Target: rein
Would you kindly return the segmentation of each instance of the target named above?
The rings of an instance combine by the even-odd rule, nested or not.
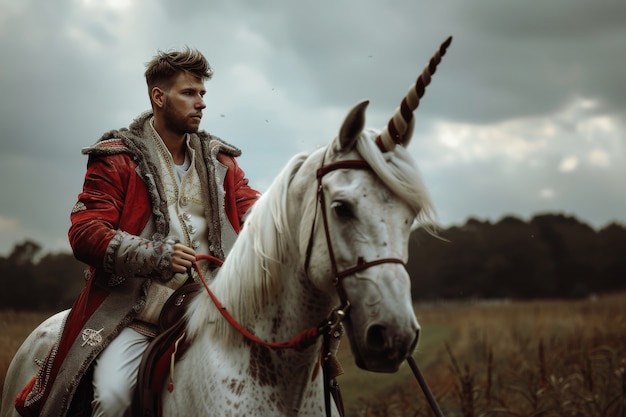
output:
[[[387,263],[397,263],[402,265],[406,268],[405,262],[398,258],[385,258],[367,261],[362,257],[358,257],[357,264],[342,271],[338,271],[330,235],[330,231],[323,189],[322,178],[330,172],[341,169],[358,169],[373,170],[365,160],[354,160],[338,161],[324,166],[325,155],[321,166],[317,171],[317,197],[319,203],[316,207],[316,211],[307,248],[304,268],[308,272],[312,250],[313,237],[317,215],[317,206],[321,207],[325,236],[332,269],[333,281],[341,301],[341,306],[334,309],[326,319],[316,327],[306,329],[291,340],[280,342],[270,342],[262,340],[239,324],[236,320],[219,301],[215,295],[210,289],[196,262],[192,266],[197,273],[205,289],[222,316],[240,333],[250,341],[267,347],[279,349],[293,348],[297,350],[302,350],[314,344],[317,338],[323,335],[323,362],[325,409],[327,417],[331,416],[330,394],[332,389],[340,415],[344,416],[344,412],[340,394],[333,376],[329,375],[331,366],[330,338],[339,333],[339,328],[350,307],[350,303],[341,279],[371,267]],[[409,355],[406,359],[414,374],[428,402],[436,417],[444,417],[432,393],[413,358]],[[222,260],[209,255],[197,255],[196,260],[207,260],[219,266],[223,264]]]
[[[330,237],[330,232],[323,188],[322,180],[325,175],[333,171],[341,169],[357,169],[372,170],[371,166],[364,160],[351,160],[339,161],[325,165],[325,154],[322,160],[322,165],[317,171],[317,179],[318,183],[317,192],[318,201],[321,208],[325,235],[332,271],[334,278],[333,282],[337,289],[340,297],[342,308],[339,312],[346,312],[349,308],[350,304],[341,279],[371,267],[387,263],[398,263],[402,265],[406,268],[405,262],[398,258],[386,258],[370,261],[366,261],[361,257],[358,258],[356,265],[339,272],[337,267],[332,244]],[[406,359],[428,402],[436,417],[443,417],[443,414],[438,405],[438,404],[412,356],[409,355]],[[313,238],[315,227],[315,220],[317,217],[317,204],[316,211],[307,248],[305,263],[305,271],[309,269]],[[331,416],[327,398],[326,411],[327,415]]]
[[[326,416],[331,417],[331,408],[330,399],[331,391],[341,416],[343,417],[344,413],[342,398],[337,384],[333,377],[337,375],[330,376],[330,370],[333,365],[330,344],[331,338],[341,334],[339,327],[341,322],[345,316],[345,312],[341,309],[337,308],[332,311],[328,318],[324,319],[318,327],[306,329],[291,340],[282,342],[270,342],[262,340],[247,330],[240,324],[235,319],[220,302],[210,288],[202,272],[196,262],[193,266],[209,296],[223,317],[241,334],[250,341],[270,348],[281,349],[293,348],[300,351],[312,345],[319,336],[323,335],[323,363],[322,367],[324,378],[324,391]],[[223,265],[223,261],[210,255],[201,255],[196,255],[196,260],[207,260],[219,266]]]
[[[242,326],[228,311],[210,289],[207,282],[198,266],[195,262],[193,266],[210,298],[226,321],[247,339],[255,343],[268,347],[278,349],[284,349],[293,348],[297,350],[303,350],[312,345],[318,337],[324,333],[332,324],[330,320],[325,320],[317,327],[306,329],[291,340],[280,342],[270,342],[262,340]],[[196,260],[207,260],[219,266],[223,265],[223,261],[210,255],[201,255],[196,255]]]

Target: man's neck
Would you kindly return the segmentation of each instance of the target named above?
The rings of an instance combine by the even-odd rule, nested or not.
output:
[[[180,135],[165,128],[159,123],[157,119],[154,119],[153,125],[172,157],[175,164],[183,164],[185,160],[186,150],[185,134]]]

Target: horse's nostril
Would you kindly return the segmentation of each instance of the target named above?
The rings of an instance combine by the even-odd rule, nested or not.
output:
[[[367,332],[367,344],[371,349],[376,350],[384,350],[387,346],[387,340],[385,334],[386,332],[384,327],[380,325],[372,325]]]

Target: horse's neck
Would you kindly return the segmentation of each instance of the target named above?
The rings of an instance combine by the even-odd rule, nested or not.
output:
[[[330,298],[312,285],[302,271],[297,232],[303,216],[302,201],[307,200],[300,194],[284,197],[291,175],[286,175],[271,192],[265,195],[248,219],[245,227],[212,285],[216,295],[245,329],[266,342],[286,342],[296,337],[303,331],[318,326],[330,308]],[[243,336],[220,315],[207,297],[199,300],[190,311],[190,332],[196,339],[178,373],[195,375],[189,380],[202,381],[207,389],[193,399],[214,406],[215,401],[241,405],[241,415],[293,415],[305,409],[312,410],[298,415],[321,415],[323,400],[322,378],[319,369],[321,340],[317,339],[313,345],[305,349],[274,349],[255,342]],[[290,203],[287,212],[279,212],[285,197]],[[265,403],[265,413],[254,408],[257,403]]]
[[[192,346],[179,372],[193,374],[189,380],[204,381],[207,389],[194,397],[193,401],[216,401],[220,398],[226,398],[232,401],[240,401],[251,407],[258,401],[281,414],[292,415],[294,410],[317,409],[323,402],[322,376],[319,367],[321,340],[316,340],[312,346],[302,350],[293,348],[283,349],[270,348],[236,334],[220,339],[210,330],[213,326],[209,324]],[[270,342],[281,342],[290,340],[306,329],[318,325],[325,310],[316,291],[305,287],[309,285],[304,277],[284,277],[286,281],[281,294],[266,305],[253,322],[243,325],[262,340]],[[192,392],[198,388],[188,387]],[[209,399],[204,395],[210,392]]]
[[[315,288],[308,282],[301,272],[296,272],[294,276],[286,277],[280,295],[272,300],[260,313],[252,326],[256,334],[272,340],[287,340],[294,337],[306,329],[317,327],[329,311],[329,301],[326,295]]]
[[[251,345],[251,368],[262,372],[255,377],[262,378],[271,375],[276,377],[276,391],[281,396],[285,406],[292,410],[300,410],[313,407],[317,404],[321,404],[322,398],[312,399],[322,395],[322,378],[319,359],[321,352],[321,338],[318,338],[313,345],[304,350],[292,348],[282,350],[270,349],[259,346]],[[321,294],[309,284],[303,276],[284,277],[289,281],[283,288],[283,292],[260,316],[254,327],[255,333],[265,339],[279,342],[292,340],[306,330],[318,326],[326,312],[326,305]],[[307,401],[312,403],[305,406]]]

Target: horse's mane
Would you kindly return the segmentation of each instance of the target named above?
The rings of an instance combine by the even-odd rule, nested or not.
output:
[[[287,219],[287,191],[291,181],[309,155],[299,154],[292,158],[266,191],[250,210],[241,233],[211,286],[212,291],[219,295],[221,303],[240,324],[251,323],[268,300],[278,295],[281,289],[280,272],[299,246],[295,241]],[[356,145],[356,150],[389,189],[414,209],[417,220],[431,222],[433,213],[431,202],[416,165],[405,148],[399,146],[392,152],[382,153],[372,139],[377,132],[369,130],[363,132]],[[187,314],[189,334],[194,337],[211,322],[217,338],[234,337],[235,333],[214,306],[209,297],[201,296],[192,304]],[[303,212],[303,218],[313,217],[312,208]]]
[[[211,286],[212,290],[221,297],[220,301],[233,317],[241,323],[248,323],[265,303],[280,290],[279,269],[291,251],[295,250],[287,220],[287,189],[291,180],[307,157],[305,153],[293,157],[275,179],[269,188],[253,206],[246,217],[245,224],[224,263]],[[205,327],[207,321],[214,324],[218,337],[224,337],[231,334],[228,323],[223,319],[208,297],[198,297],[188,312],[188,330],[192,336]],[[239,284],[233,286],[235,279]]]

